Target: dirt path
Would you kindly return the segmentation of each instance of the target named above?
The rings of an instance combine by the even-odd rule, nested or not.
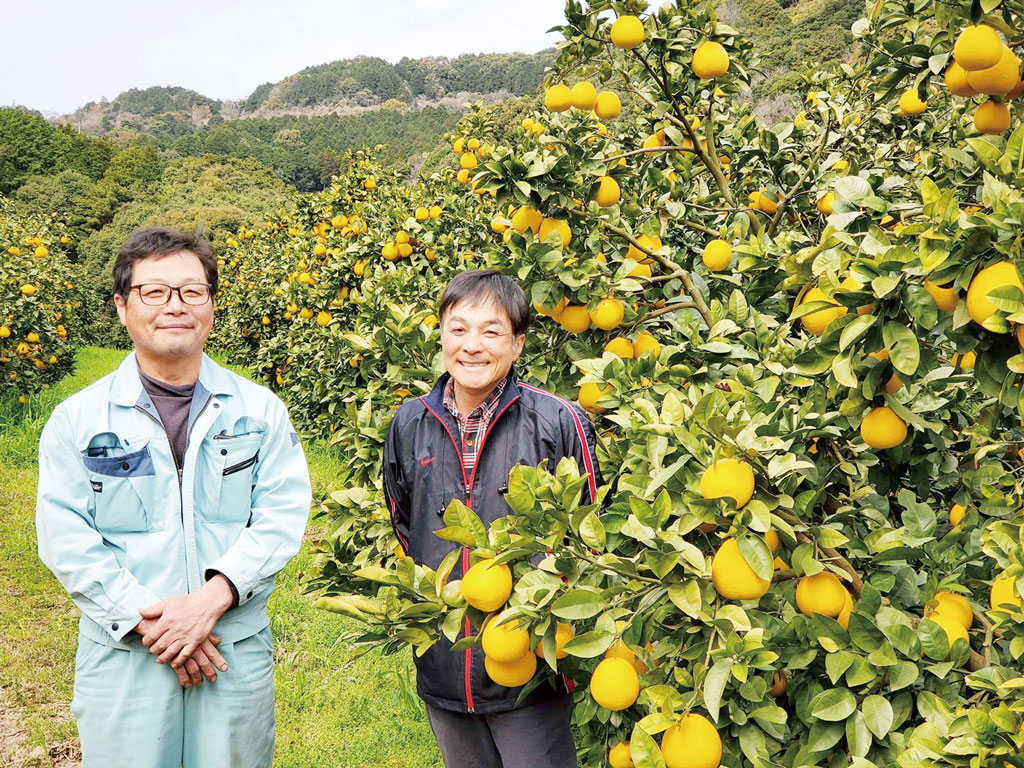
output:
[[[49,751],[43,745],[34,744],[30,734],[21,724],[20,713],[10,702],[10,698],[0,687],[0,768],[81,768],[80,751],[77,740],[65,743],[50,745]]]

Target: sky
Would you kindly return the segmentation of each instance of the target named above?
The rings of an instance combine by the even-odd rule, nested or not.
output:
[[[564,0],[202,0],[0,0],[0,106],[19,105],[43,111],[67,113],[89,102],[114,98],[126,89],[179,85],[215,99],[243,99],[262,83],[275,82],[306,67],[361,55],[373,55],[395,63],[403,57],[454,56],[465,53],[534,52],[555,44],[557,35],[546,30],[563,22]]]

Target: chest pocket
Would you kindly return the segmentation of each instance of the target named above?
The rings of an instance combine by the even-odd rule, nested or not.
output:
[[[219,467],[220,487],[216,505],[203,509],[203,516],[206,520],[221,522],[248,522],[251,514],[251,497],[259,461],[259,451],[267,426],[266,422],[244,416],[236,422],[233,429],[220,431],[209,440],[215,459],[214,466]]]
[[[157,529],[155,517],[146,504],[152,501],[155,478],[155,469],[148,443],[129,452],[115,434],[108,432],[94,436],[82,454],[82,461],[88,473],[94,496],[96,529],[103,533],[145,532]]]

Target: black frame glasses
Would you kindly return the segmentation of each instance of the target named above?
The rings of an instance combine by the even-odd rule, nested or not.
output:
[[[129,286],[131,290],[137,290],[141,302],[148,306],[163,306],[170,302],[171,296],[176,292],[182,304],[192,306],[202,306],[211,300],[212,294],[212,285],[205,283],[188,283],[178,286],[172,286],[161,283],[148,283]],[[143,288],[150,289],[159,288],[163,289],[157,297],[152,294],[148,297],[143,292]]]

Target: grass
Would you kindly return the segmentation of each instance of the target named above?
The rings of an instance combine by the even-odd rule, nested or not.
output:
[[[386,657],[374,652],[349,661],[352,652],[338,640],[355,622],[311,608],[311,600],[302,593],[301,577],[312,565],[313,557],[306,547],[279,576],[268,606],[275,640],[275,672],[277,727],[276,767],[283,768],[441,767],[442,763],[422,706],[414,694],[414,674],[409,654]],[[80,350],[75,374],[21,406],[9,398],[0,401],[0,589],[0,621],[5,639],[0,644],[0,683],[8,705],[16,706],[33,745],[54,754],[75,741],[78,733],[69,710],[72,689],[78,610],[36,555],[34,523],[36,446],[43,424],[56,403],[114,369],[124,357],[125,351],[88,348]],[[330,488],[337,461],[326,444],[314,442],[306,446],[315,493],[321,494]],[[308,542],[323,533],[314,520],[306,534]]]

